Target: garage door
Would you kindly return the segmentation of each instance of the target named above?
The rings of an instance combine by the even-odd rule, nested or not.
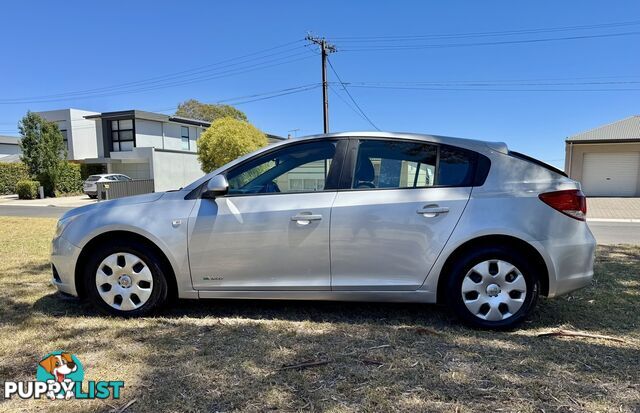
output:
[[[588,196],[632,196],[636,195],[640,165],[640,152],[631,152],[627,153],[588,153],[584,154],[582,187],[584,193]]]

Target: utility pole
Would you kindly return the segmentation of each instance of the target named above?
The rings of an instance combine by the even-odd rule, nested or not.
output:
[[[327,71],[326,65],[328,54],[333,53],[337,51],[335,45],[328,43],[324,37],[315,37],[310,34],[305,37],[305,39],[313,44],[320,46],[322,62],[322,75],[323,97],[323,117],[324,133],[329,133],[329,111],[328,94]]]

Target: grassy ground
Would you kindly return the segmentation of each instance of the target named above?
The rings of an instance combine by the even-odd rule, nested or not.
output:
[[[43,409],[75,411],[106,411],[135,400],[126,412],[310,410],[319,411],[521,411],[525,412],[580,411],[640,411],[640,249],[636,247],[600,247],[594,285],[565,298],[541,301],[530,322],[518,331],[505,334],[470,330],[459,325],[444,311],[434,306],[308,302],[263,302],[233,301],[185,302],[154,317],[128,320],[102,317],[76,300],[60,298],[49,284],[48,246],[54,227],[53,219],[0,218],[0,380],[34,380],[37,362],[48,352],[62,348],[76,354],[85,365],[85,380],[125,380],[122,400],[104,401],[0,401],[0,411],[38,411]],[[539,333],[559,327],[615,336],[626,341],[568,337],[537,337]],[[279,369],[284,366],[312,360],[328,363],[304,369]]]

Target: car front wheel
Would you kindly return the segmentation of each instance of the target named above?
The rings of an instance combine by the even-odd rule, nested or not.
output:
[[[540,291],[539,278],[534,268],[524,254],[506,247],[495,246],[482,248],[471,252],[454,264],[449,276],[447,288],[447,296],[450,307],[462,321],[474,327],[500,330],[512,328],[523,322],[535,306]]]
[[[88,299],[101,311],[112,315],[125,316],[139,316],[147,314],[165,302],[167,298],[167,284],[160,260],[156,253],[146,245],[134,242],[119,243],[111,242],[101,246],[92,255],[85,270],[85,286]]]

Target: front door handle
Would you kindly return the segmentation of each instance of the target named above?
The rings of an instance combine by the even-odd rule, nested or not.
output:
[[[322,215],[318,214],[313,214],[310,212],[302,212],[292,217],[291,216],[291,220],[296,222],[301,225],[307,225],[312,221],[317,221],[322,219]]]
[[[435,205],[428,205],[416,211],[418,215],[419,214],[425,217],[434,217],[440,214],[448,213],[450,208],[446,207],[438,207],[440,206],[433,204]]]

